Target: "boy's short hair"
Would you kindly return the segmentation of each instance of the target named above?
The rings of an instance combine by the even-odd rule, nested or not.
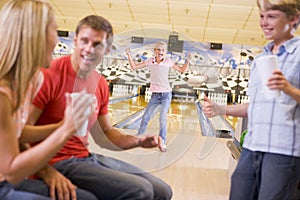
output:
[[[257,0],[257,5],[259,9],[264,11],[273,10],[278,10],[284,13],[285,13],[288,18],[293,17],[300,14],[300,1],[298,0]],[[298,25],[299,25],[300,21],[298,21],[294,28],[297,29]]]

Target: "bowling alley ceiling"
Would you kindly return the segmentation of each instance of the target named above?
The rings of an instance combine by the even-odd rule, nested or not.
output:
[[[255,0],[49,0],[55,9],[56,19],[60,30],[74,31],[78,21],[86,15],[93,14],[101,15],[108,19],[113,25],[115,34],[125,34],[135,36],[167,39],[170,34],[175,34],[179,35],[179,39],[196,41],[201,42],[214,42],[228,44],[239,44],[261,46],[265,44],[266,42],[259,26],[259,15]],[[0,7],[8,0],[0,0]]]

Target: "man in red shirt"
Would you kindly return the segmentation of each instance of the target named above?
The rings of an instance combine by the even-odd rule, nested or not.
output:
[[[75,187],[91,192],[99,199],[171,199],[172,193],[171,188],[161,180],[148,173],[144,172],[138,168],[122,161],[96,154],[91,154],[86,147],[88,132],[90,131],[94,137],[97,144],[101,144],[101,148],[105,143],[108,147],[120,150],[138,147],[151,148],[160,146],[161,138],[157,136],[146,136],[148,137],[125,135],[111,125],[108,114],[109,92],[108,85],[104,77],[97,72],[95,68],[102,60],[104,55],[108,53],[112,44],[113,34],[111,24],[105,19],[99,16],[94,15],[90,15],[81,20],[76,29],[76,34],[74,39],[75,47],[73,55],[63,57],[53,61],[50,68],[43,71],[45,77],[44,84],[33,102],[34,108],[31,113],[30,120],[30,124],[41,125],[59,123],[63,118],[63,113],[65,106],[65,92],[76,92],[84,90],[93,95],[95,100],[95,114],[89,120],[87,134],[81,137],[77,135],[73,136],[50,162],[53,167],[49,165],[43,169],[39,175],[49,187],[51,196],[55,196],[64,197],[68,196],[75,197]],[[23,185],[21,189],[29,190]],[[30,189],[35,190],[32,185]]]

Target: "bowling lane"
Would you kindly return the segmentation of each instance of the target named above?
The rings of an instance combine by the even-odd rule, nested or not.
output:
[[[114,103],[110,103],[108,108],[109,110],[109,114],[112,124],[115,124],[119,122],[138,111],[144,108],[147,104],[148,103],[144,101],[144,97],[138,96],[136,97],[130,98]]]
[[[226,146],[227,139],[203,136],[201,130],[196,105],[194,102],[175,102],[173,101],[169,110],[168,119],[167,152],[160,152],[157,148],[149,149],[138,148],[122,151],[113,151],[98,147],[90,140],[90,151],[99,153],[125,161],[154,174],[161,178],[169,184],[173,190],[173,200],[189,199],[210,200],[216,199],[227,200],[230,186],[229,181],[228,168],[231,155]],[[142,96],[109,105],[109,113],[113,124],[117,123],[127,117],[144,108],[147,104]],[[160,114],[158,112],[149,123],[147,134],[153,133],[158,134],[159,126],[158,120]],[[138,130],[132,129],[120,129],[127,134],[136,134]],[[136,173],[133,170],[129,173]]]
[[[146,170],[152,171],[153,170],[168,165],[182,155],[190,146],[195,138],[196,135],[201,135],[201,131],[199,123],[197,111],[194,102],[172,102],[167,117],[167,126],[168,130],[167,139],[167,144],[168,150],[167,154],[169,159],[162,159],[161,154],[157,148],[151,149],[147,149],[137,148],[126,151],[116,152],[100,148],[96,146],[91,142],[90,149],[94,151],[106,153],[120,159],[124,159]],[[112,123],[115,124],[132,114],[144,108],[147,104],[142,96],[109,105],[109,113]],[[159,113],[158,111],[149,122],[147,130],[145,134],[158,134],[159,130]],[[124,133],[133,135],[137,134],[137,129],[121,129]],[[140,156],[147,153],[146,157]],[[155,161],[156,160],[158,162],[149,162],[149,160]],[[148,160],[146,163],[145,160]]]
[[[183,126],[187,131],[192,124],[195,126],[199,126],[197,112],[194,102],[178,102],[172,101],[168,114],[167,118],[168,124],[168,132],[174,133],[174,127],[177,131],[180,123],[180,127]],[[144,111],[143,109],[148,105],[143,96],[138,97],[134,98],[121,102],[109,105],[109,110],[111,119],[115,124],[121,121],[129,116],[141,111],[140,118]],[[148,130],[147,131],[148,133],[152,132],[156,133],[159,129],[159,110],[157,111],[149,122]],[[136,130],[140,124],[137,124],[136,128]],[[189,125],[186,123],[189,122]]]

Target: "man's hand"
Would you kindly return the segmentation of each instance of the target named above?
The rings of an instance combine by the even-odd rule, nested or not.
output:
[[[48,165],[42,169],[37,175],[41,178],[42,178],[45,183],[49,186],[50,195],[51,199],[66,200],[76,200],[76,191],[75,191],[77,187],[73,185],[71,181],[65,177],[59,172],[56,169],[49,165]],[[57,193],[57,198],[56,196]]]
[[[143,137],[144,136],[139,136],[140,140],[140,146],[143,148],[147,148],[160,147],[158,146],[162,143],[162,139],[161,137],[156,135],[151,135],[153,136],[149,136]]]

